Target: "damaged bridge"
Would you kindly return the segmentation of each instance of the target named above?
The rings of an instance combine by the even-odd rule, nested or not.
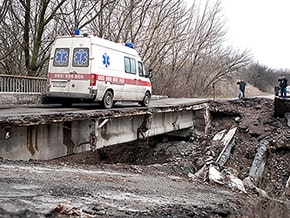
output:
[[[161,134],[171,133],[180,134],[189,134],[193,131],[199,131],[204,132],[206,128],[207,118],[207,106],[208,100],[194,99],[161,99],[157,100],[153,100],[149,108],[119,105],[120,106],[109,110],[104,110],[93,108],[90,106],[77,106],[70,108],[64,108],[49,106],[40,106],[0,108],[0,158],[16,160],[47,160],[89,150],[95,150],[107,146],[123,143]]]

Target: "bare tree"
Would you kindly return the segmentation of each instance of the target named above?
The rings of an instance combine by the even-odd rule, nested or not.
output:
[[[77,28],[81,29],[90,33],[95,32],[99,29],[93,27],[93,25],[96,20],[100,20],[104,15],[105,8],[109,8],[111,4],[114,5],[116,1],[114,0],[89,1],[67,0],[65,6],[61,7],[59,13],[56,15],[55,20],[58,24],[58,28],[57,32],[61,34],[70,34]],[[102,37],[100,34],[97,36]]]
[[[284,74],[289,76],[289,72],[286,72],[288,71],[282,69],[278,70],[274,70],[266,66],[262,65],[258,63],[253,63],[243,69],[241,76],[244,80],[256,87],[265,92],[273,92],[275,86],[278,86],[278,77]]]
[[[2,14],[0,25],[1,30],[0,39],[0,62],[1,70],[0,68],[1,73],[8,74],[19,74],[19,72],[23,71],[23,66],[19,60],[23,60],[23,54],[18,51],[22,51],[21,46],[21,41],[18,37],[21,35],[22,29],[19,25],[14,24],[18,22],[12,14],[11,15],[11,10],[13,2],[9,0],[2,3],[3,8],[1,8]]]
[[[98,1],[90,0],[85,1],[73,0],[9,0],[1,2],[5,9],[0,10],[1,17],[0,27],[6,31],[0,33],[0,64],[0,68],[7,73],[30,75],[44,75],[46,72],[50,48],[56,34],[71,34],[77,26],[83,32],[94,33],[98,36],[117,42],[133,42],[144,61],[146,68],[154,68],[154,76],[152,80],[154,93],[172,96],[184,96],[188,97],[209,95],[211,85],[220,81],[247,65],[251,60],[247,51],[241,53],[229,48],[224,48],[224,38],[225,34],[223,18],[219,0],[213,4],[209,1],[193,0],[191,7],[187,8],[183,0],[102,0]]]
[[[223,30],[224,20],[221,19],[222,15],[219,1],[213,5],[206,1],[202,9],[199,1],[194,1],[192,7],[186,10],[183,0],[177,0],[173,1],[169,0],[160,1],[154,0],[133,0],[127,1],[123,0],[111,5],[103,11],[107,16],[93,22],[95,28],[99,28],[100,36],[106,37],[114,41],[119,42],[131,41],[135,44],[144,61],[146,66],[154,69],[153,88],[156,93],[174,96],[181,96],[208,95],[210,86],[232,73],[249,62],[250,58],[247,52],[237,53],[233,50],[223,48],[223,42],[225,34],[225,30]],[[103,25],[96,25],[102,22]]]
[[[14,50],[8,49],[8,51],[14,58],[10,59],[10,56],[6,56],[2,53],[2,60],[1,64],[4,65],[4,68],[7,73],[22,74],[33,76],[38,75],[48,58],[48,50],[53,40],[52,39],[50,30],[46,28],[51,20],[52,20],[57,10],[61,7],[65,0],[58,1],[46,0],[19,0],[15,1],[8,1],[11,3],[7,7],[7,12],[5,18],[6,23],[1,23],[2,26],[7,32],[2,34],[1,38],[5,43],[6,48],[14,48]],[[9,40],[7,40],[3,37],[8,31],[10,35]],[[12,66],[18,66],[18,70],[14,67]],[[8,61],[12,62],[10,65]]]
[[[199,96],[206,96],[211,94],[211,89],[212,85],[229,76],[248,64],[250,62],[251,58],[248,51],[238,52],[230,48],[224,48],[224,41],[225,31],[223,28],[225,22],[222,18],[222,13],[219,0],[213,5],[208,2],[205,3],[203,8],[195,2],[190,10],[192,12],[187,21],[186,42],[179,43],[184,49],[180,51],[178,57],[183,53],[185,58],[180,58],[179,57],[179,62],[171,62],[179,66],[178,71],[173,72],[175,76],[175,84],[172,85],[172,75],[161,89],[165,91],[169,87],[175,87],[175,89],[170,89],[166,92],[171,96],[184,96],[188,97]]]
[[[0,23],[3,22],[4,18],[5,17],[8,10],[9,0],[1,0],[0,3]]]

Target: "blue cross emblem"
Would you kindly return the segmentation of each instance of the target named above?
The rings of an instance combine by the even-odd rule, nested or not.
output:
[[[62,65],[66,63],[67,63],[68,59],[68,52],[63,49],[60,49],[60,50],[56,52],[56,55],[55,60],[58,65]]]
[[[108,67],[110,64],[110,57],[106,54],[108,53],[104,53],[102,57],[103,57],[103,64],[106,66],[104,67]]]
[[[74,57],[74,62],[79,65],[85,64],[88,60],[88,55],[87,51],[86,51],[82,49],[78,50],[80,51],[75,52]]]

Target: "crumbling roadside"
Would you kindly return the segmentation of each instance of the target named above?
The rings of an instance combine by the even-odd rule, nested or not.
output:
[[[252,213],[258,213],[257,209],[262,213],[255,216],[270,215],[280,217],[289,212],[289,177],[290,173],[289,164],[290,156],[289,142],[290,131],[285,118],[273,117],[273,100],[260,98],[214,102],[209,107],[211,117],[207,135],[195,134],[187,141],[175,141],[171,138],[163,138],[159,141],[154,140],[144,144],[131,143],[124,146],[113,146],[100,150],[95,155],[91,154],[85,158],[81,158],[83,163],[107,163],[114,164],[118,163],[142,166],[144,171],[148,167],[152,166],[159,171],[189,179],[195,183],[227,188],[237,195],[241,195],[247,198],[250,203],[241,200],[241,204],[253,209]],[[261,203],[272,205],[271,207],[263,209]],[[78,163],[80,155],[73,161]],[[278,206],[276,212],[274,205]]]
[[[290,157],[290,129],[287,125],[287,119],[274,116],[274,109],[273,100],[260,98],[246,99],[242,101],[234,101],[222,104],[221,108],[219,103],[213,104],[211,108],[213,116],[213,129],[220,129],[218,122],[214,125],[215,120],[221,119],[222,111],[225,111],[226,114],[232,114],[232,121],[228,121],[228,125],[237,126],[238,130],[235,136],[236,145],[226,166],[236,170],[239,178],[243,180],[248,186],[250,179],[255,185],[257,190],[264,190],[260,192],[263,196],[267,195],[274,198],[281,199],[281,198],[289,200],[289,196],[285,195],[287,192],[287,186],[286,184],[290,174],[290,169],[289,165]],[[216,113],[220,113],[218,118]]]
[[[211,116],[207,135],[199,134],[194,134],[190,139],[181,141],[170,137],[163,137],[151,139],[146,142],[135,142],[124,145],[111,146],[94,152],[86,152],[46,162],[18,163],[3,163],[1,169],[8,165],[9,172],[3,170],[1,188],[9,180],[16,187],[25,187],[18,185],[29,182],[31,188],[37,184],[37,189],[30,190],[33,194],[31,199],[33,203],[29,202],[29,198],[2,198],[1,203],[26,202],[31,205],[40,203],[32,200],[42,199],[49,201],[50,215],[53,213],[67,215],[72,212],[88,216],[97,216],[101,215],[110,216],[135,217],[236,217],[240,216],[257,217],[287,217],[290,212],[289,179],[290,173],[289,164],[290,156],[289,147],[290,131],[285,118],[277,118],[273,116],[273,100],[259,98],[220,102],[213,102],[209,108]],[[42,208],[47,205],[40,204],[37,208]],[[28,166],[24,172],[22,165]],[[10,192],[15,195],[15,189]]]

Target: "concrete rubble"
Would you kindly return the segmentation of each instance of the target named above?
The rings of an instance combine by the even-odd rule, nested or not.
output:
[[[47,215],[62,215],[80,217],[95,217],[99,216],[112,217],[263,217],[287,217],[290,213],[290,169],[289,165],[290,157],[290,131],[285,117],[273,117],[273,99],[255,99],[248,99],[223,102],[216,101],[211,104],[209,110],[211,119],[210,124],[207,128],[207,134],[195,133],[189,138],[182,138],[170,136],[161,136],[146,140],[108,147],[91,152],[87,152],[45,162],[8,162],[4,160],[0,161],[2,177],[0,181],[0,191],[12,194],[9,198],[0,198],[1,207],[7,211],[14,202],[29,202],[25,205],[34,205],[37,198],[38,208],[43,208],[43,213]],[[16,199],[11,196],[16,193],[25,197]],[[29,211],[35,211],[32,206]],[[29,190],[29,198],[26,190]]]

